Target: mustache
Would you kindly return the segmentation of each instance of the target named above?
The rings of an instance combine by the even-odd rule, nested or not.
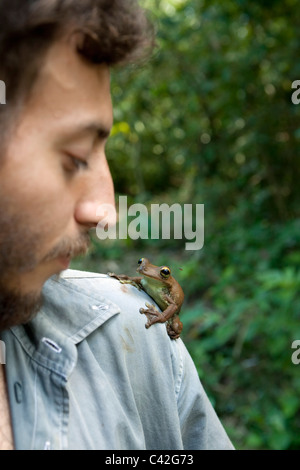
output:
[[[91,242],[89,233],[82,233],[79,237],[75,239],[65,238],[60,241],[57,245],[52,248],[44,258],[43,261],[49,261],[59,257],[66,258],[72,258],[77,256],[86,254],[90,246]]]

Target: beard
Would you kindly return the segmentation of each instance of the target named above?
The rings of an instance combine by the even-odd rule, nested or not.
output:
[[[42,293],[31,293],[23,294],[16,289],[7,289],[6,285],[2,286],[0,283],[0,331],[10,328],[14,326],[27,323],[35,316],[40,309],[43,302]]]
[[[43,300],[42,291],[32,291],[22,292],[19,279],[21,275],[26,278],[26,273],[34,272],[35,268],[41,263],[45,263],[59,257],[71,258],[86,253],[90,243],[90,237],[87,232],[81,233],[75,240],[68,237],[63,238],[44,255],[40,254],[40,249],[45,241],[48,231],[46,229],[37,231],[29,230],[29,226],[28,221],[22,220],[22,216],[15,217],[11,214],[3,213],[1,205],[0,210],[0,225],[1,229],[0,236],[0,331],[11,327],[17,325],[26,323],[34,317],[42,306]]]

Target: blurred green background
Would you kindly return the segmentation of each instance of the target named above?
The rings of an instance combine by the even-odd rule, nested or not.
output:
[[[205,204],[205,246],[199,251],[185,251],[185,240],[108,240],[100,242],[95,236],[88,258],[75,260],[71,267],[102,272],[112,271],[134,275],[137,261],[141,256],[148,257],[155,265],[168,264],[183,287],[186,295],[181,317],[184,324],[183,339],[194,360],[204,386],[234,445],[240,449],[300,449],[300,367],[291,362],[291,343],[300,337],[300,154],[300,107],[291,103],[291,83],[300,78],[300,15],[297,1],[267,0],[262,1],[146,0],[142,4],[148,8],[157,32],[157,47],[150,62],[112,72],[112,91],[116,120],[106,151],[115,183],[116,195],[128,195],[128,204],[139,202],[149,206],[153,203]]]

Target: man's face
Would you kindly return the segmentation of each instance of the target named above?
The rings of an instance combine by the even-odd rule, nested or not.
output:
[[[39,300],[43,284],[52,275],[68,267],[71,257],[86,251],[88,244],[88,230],[97,225],[96,208],[103,203],[114,204],[113,184],[105,156],[105,144],[112,125],[112,112],[109,70],[105,65],[96,66],[85,63],[67,42],[59,42],[51,47],[32,94],[16,124],[6,154],[1,156],[0,169],[0,329],[28,320]]]

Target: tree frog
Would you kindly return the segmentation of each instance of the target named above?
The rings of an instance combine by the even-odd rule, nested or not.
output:
[[[156,323],[162,323],[167,322],[167,332],[171,339],[177,339],[182,331],[183,325],[179,318],[179,314],[184,298],[184,294],[182,289],[178,282],[172,277],[170,268],[166,266],[156,266],[150,263],[147,258],[141,258],[138,262],[137,272],[143,276],[130,277],[126,275],[118,275],[114,273],[107,273],[112,277],[116,278],[122,283],[129,283],[140,289],[144,290],[158,305],[163,312],[159,312],[155,306],[146,302],[146,308],[140,308],[140,313],[145,314],[148,320],[145,326],[147,328]]]

